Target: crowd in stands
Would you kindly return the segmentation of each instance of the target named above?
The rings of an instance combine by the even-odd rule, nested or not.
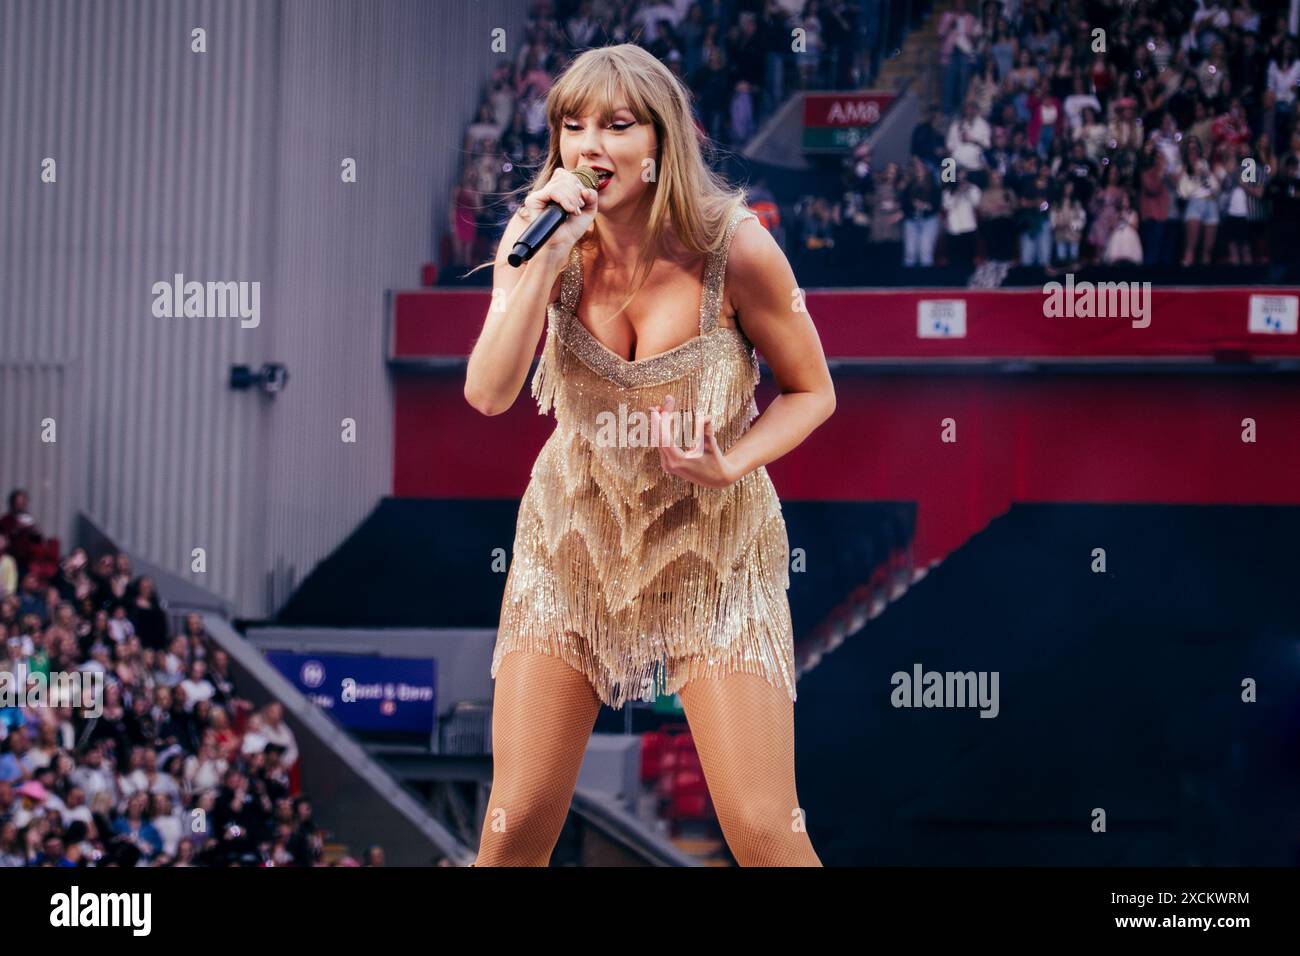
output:
[[[1038,267],[1054,272],[1101,264],[1179,267],[1300,263],[1300,132],[1295,121],[1300,52],[1282,0],[956,0],[938,16],[938,101],[913,132],[909,161],[876,165],[866,143],[845,157],[838,190],[800,199],[782,230],[776,202],[761,188],[753,195],[797,267],[818,259],[856,268],[860,262],[886,272],[940,264],[970,271],[979,261]],[[545,0],[537,4],[518,54],[497,66],[465,140],[465,171],[452,196],[449,258],[456,274],[487,258],[520,197],[512,194],[542,162],[547,143],[545,93],[573,55],[588,47],[628,41],[643,44],[688,84],[693,93],[700,131],[725,146],[743,143],[792,88],[854,88],[866,73],[861,48],[864,4],[847,0]],[[796,26],[809,38],[807,52],[793,53],[789,37]]]
[[[82,547],[59,556],[51,571],[41,559],[58,540],[47,538],[30,511],[26,492],[15,490],[0,521],[0,682],[6,682],[0,700],[0,866],[308,866],[320,863],[324,835],[313,819],[313,805],[297,786],[298,747],[278,701],[258,709],[238,693],[227,653],[210,639],[199,614],[189,614],[176,634],[150,577],[134,575],[128,554],[106,552],[91,560]],[[90,703],[53,690],[62,684],[50,678],[76,672],[102,682],[102,699]]]
[[[873,167],[870,148],[862,144],[845,161],[840,197],[808,197],[795,208],[794,239],[800,255],[834,255],[843,261],[875,263],[886,270],[949,263],[968,270],[979,260],[1066,270],[1090,264],[1180,266],[1297,263],[1300,259],[1300,139],[1295,113],[1300,71],[1296,36],[1289,34],[1285,4],[1263,0],[987,0],[979,7],[958,0],[939,20],[942,99],[913,131],[910,162]]]
[[[544,160],[548,137],[544,100],[556,76],[583,49],[632,41],[652,52],[692,90],[698,127],[715,142],[734,149],[749,139],[790,90],[857,86],[864,66],[856,0],[544,0],[534,5],[523,41],[514,57],[504,59],[495,69],[464,141],[465,165],[450,199],[450,272],[457,274],[490,257],[503,230],[522,198],[510,192],[525,184]],[[791,36],[801,27],[803,48],[795,53]]]

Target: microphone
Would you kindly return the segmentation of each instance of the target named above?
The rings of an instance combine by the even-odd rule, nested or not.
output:
[[[523,232],[508,255],[507,260],[512,267],[518,267],[533,257],[536,252],[552,235],[561,224],[566,221],[569,213],[552,199]],[[573,172],[587,188],[596,188],[598,180],[594,170],[587,166],[579,166]]]

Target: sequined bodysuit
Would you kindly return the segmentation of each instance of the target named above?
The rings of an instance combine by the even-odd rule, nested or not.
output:
[[[575,245],[561,279],[561,300],[548,306],[547,335],[531,389],[542,415],[553,407],[557,425],[539,453],[521,502],[490,674],[495,678],[504,655],[514,650],[534,650],[558,656],[583,673],[604,703],[618,709],[629,699],[652,700],[659,694],[673,694],[693,678],[742,671],[760,675],[795,699],[793,637],[788,599],[789,545],[779,500],[765,468],[760,466],[726,488],[710,488],[665,472],[647,430],[637,431],[637,416],[671,395],[682,414],[679,447],[692,445],[696,420],[709,415],[719,448],[725,453],[759,413],[753,396],[760,372],[754,348],[742,330],[718,325],[728,249],[736,226],[754,214],[739,208],[729,221],[721,247],[705,263],[698,336],[668,351],[630,362],[603,345],[576,317],[582,286],[582,255]]]

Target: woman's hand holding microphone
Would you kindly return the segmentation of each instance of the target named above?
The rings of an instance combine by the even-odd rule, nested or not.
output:
[[[546,184],[526,196],[520,210],[526,221],[530,221],[546,208],[549,202],[554,202],[568,213],[567,218],[533,256],[533,260],[544,257],[562,268],[573,246],[592,229],[598,206],[597,190],[589,187],[572,171],[557,166]]]

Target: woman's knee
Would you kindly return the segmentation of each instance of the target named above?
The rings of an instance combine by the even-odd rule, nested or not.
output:
[[[532,831],[562,825],[572,797],[557,784],[545,785],[536,780],[493,782],[483,831],[503,833]]]
[[[494,862],[500,865],[546,865],[567,816],[568,804],[561,804],[552,795],[522,789],[499,799],[494,797],[488,805],[480,839],[479,864]]]
[[[730,806],[716,806],[718,817],[730,844],[738,844],[740,848],[766,847],[788,845],[788,841],[806,839],[806,834],[803,825],[803,810],[789,801],[782,801],[742,798]]]

